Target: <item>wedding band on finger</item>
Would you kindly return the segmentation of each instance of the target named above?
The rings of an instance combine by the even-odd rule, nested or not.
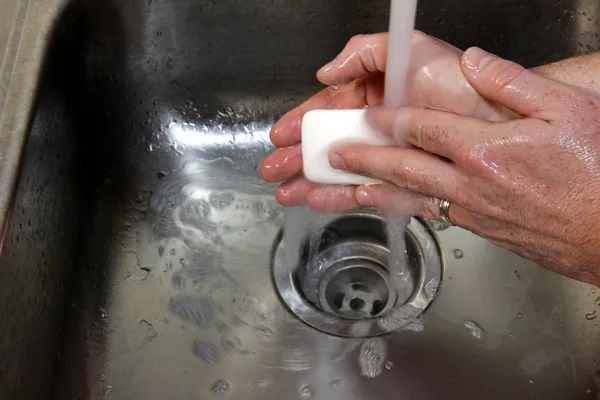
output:
[[[450,219],[449,214],[449,210],[451,203],[449,200],[443,199],[440,202],[440,218],[443,222],[453,226],[455,226],[455,225]]]

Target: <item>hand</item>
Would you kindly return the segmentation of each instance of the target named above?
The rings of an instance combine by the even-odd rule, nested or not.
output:
[[[387,56],[387,33],[354,37],[334,60],[319,71],[317,76],[320,81],[329,86],[298,107],[290,111],[275,124],[271,132],[271,140],[279,148],[262,162],[260,171],[264,179],[270,182],[287,181],[276,191],[276,198],[283,205],[289,206],[307,202],[312,207],[324,210],[358,208],[354,187],[333,186],[323,186],[312,183],[301,176],[302,164],[300,145],[300,124],[304,113],[312,109],[325,108],[360,108],[381,104],[383,100],[383,81]],[[460,65],[461,51],[450,45],[417,31],[413,35],[412,62],[409,78],[409,105],[450,111],[459,114],[495,121],[506,120],[506,110],[488,101],[477,93],[463,75]],[[429,200],[422,196],[413,200],[421,203]]]
[[[556,272],[589,283],[600,285],[600,250],[597,226],[600,216],[600,100],[586,92],[539,76],[514,63],[493,56],[475,47],[462,56],[462,70],[473,87],[486,98],[525,117],[502,122],[491,122],[441,111],[412,108],[390,109],[379,107],[369,110],[368,119],[375,127],[399,140],[415,145],[415,149],[350,145],[332,149],[330,159],[331,166],[380,178],[401,188],[411,190],[429,198],[431,207],[421,209],[420,213],[428,218],[439,217],[439,199],[451,200],[450,217],[452,222]],[[357,203],[390,211],[404,200],[388,185],[359,186],[355,191]]]

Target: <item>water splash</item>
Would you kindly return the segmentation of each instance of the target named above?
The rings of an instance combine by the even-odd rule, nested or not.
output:
[[[424,289],[425,293],[430,299],[434,299],[437,295],[439,289],[440,283],[440,282],[439,278],[433,278],[426,284]]]
[[[331,389],[336,390],[341,390],[343,386],[343,380],[339,379],[335,379],[337,380],[333,380],[330,384]]]
[[[479,340],[481,340],[485,339],[486,335],[485,331],[476,323],[473,321],[464,321],[464,326],[468,329],[473,337]]]
[[[214,383],[211,390],[215,395],[222,396],[228,394],[231,385],[228,381],[224,379],[220,379]]]
[[[262,378],[257,381],[257,387],[261,388],[265,388],[269,386],[269,382],[268,379],[264,378]]]
[[[300,387],[298,392],[301,398],[305,399],[309,399],[313,397],[315,392],[314,388],[310,385],[307,384]]]
[[[371,378],[374,378],[380,375],[383,371],[387,346],[384,340],[380,338],[372,338],[364,341],[360,349],[359,356],[359,363],[361,371],[361,375]]]
[[[213,342],[207,341],[201,341],[195,340],[193,350],[194,355],[199,358],[205,363],[209,365],[213,365],[220,361],[219,351],[217,347]]]

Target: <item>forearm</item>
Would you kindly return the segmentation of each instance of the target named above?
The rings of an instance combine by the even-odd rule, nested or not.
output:
[[[571,58],[550,64],[531,69],[537,73],[545,77],[574,86],[587,91],[597,97],[600,97],[600,52],[596,52],[587,55]]]

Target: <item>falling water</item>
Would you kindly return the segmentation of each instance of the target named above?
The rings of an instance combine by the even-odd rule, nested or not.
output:
[[[387,107],[401,107],[407,103],[407,77],[410,66],[410,57],[412,45],[412,37],[416,12],[417,0],[392,0],[390,18],[390,30],[384,102]],[[412,205],[408,200],[409,196],[403,196],[400,191],[398,198],[393,210],[386,215],[387,234],[391,255],[389,265],[391,279],[398,292],[398,298],[406,299],[410,296],[412,289],[411,277],[406,266],[408,262],[407,251],[405,240],[406,226],[410,220]],[[307,232],[311,232],[312,236],[308,238],[309,244],[309,261],[318,253],[323,230],[328,222],[336,218],[340,214],[322,214],[304,207],[297,207],[286,210],[284,226],[284,241],[286,245],[286,263],[297,263],[300,258],[300,248]],[[399,318],[389,318],[394,320],[394,325],[398,324],[403,325],[410,322],[405,314]]]

